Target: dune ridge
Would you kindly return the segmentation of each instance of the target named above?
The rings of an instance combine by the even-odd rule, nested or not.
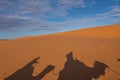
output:
[[[47,36],[78,36],[81,37],[79,36],[84,37],[88,38],[86,37],[90,38],[88,37],[93,38],[112,38],[110,39],[115,38],[120,38],[120,34],[119,36],[120,30],[120,24],[115,24],[115,25],[101,26],[94,27],[90,28],[83,29],[70,31],[66,32],[62,32],[50,34],[46,34],[38,36],[30,36],[19,38],[18,39],[34,38],[40,37],[44,36],[42,37]]]

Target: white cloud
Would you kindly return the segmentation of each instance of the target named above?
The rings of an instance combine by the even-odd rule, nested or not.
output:
[[[86,6],[84,0],[58,0],[58,5],[59,5],[63,8],[68,9],[74,7],[85,7]]]
[[[46,13],[51,11],[51,6],[49,1],[47,0],[42,1],[44,0],[19,0],[18,3],[20,11],[22,11],[22,12],[34,15],[40,16],[45,14]]]
[[[111,7],[110,10],[103,13],[97,14],[92,17],[83,18],[79,19],[67,19],[66,21],[60,22],[51,22],[43,20],[43,17],[50,17],[49,14],[51,14],[53,18],[54,17],[58,16],[63,18],[67,16],[67,10],[72,9],[74,7],[84,8],[87,7],[87,6],[84,0],[17,0],[17,2],[15,3],[8,0],[0,0],[0,5],[1,9],[6,11],[9,13],[6,15],[0,15],[0,30],[14,31],[29,30],[59,30],[63,28],[64,27],[82,26],[90,25],[97,22],[97,21],[102,20],[103,22],[106,21],[113,23],[120,23],[120,7],[116,5]],[[31,17],[27,16],[29,17],[22,16],[25,15],[29,15],[27,14],[38,17],[40,18],[35,19]],[[90,4],[95,4],[97,3],[93,0],[93,3]],[[9,10],[7,9],[10,5],[11,6]],[[16,11],[16,15],[15,13]],[[53,1],[55,2],[52,2]]]
[[[118,6],[112,6],[110,10],[111,11],[109,11],[102,13],[96,15],[99,17],[112,17],[117,16],[115,17],[120,17],[119,13],[120,15],[120,7]]]
[[[58,15],[63,16],[61,15],[65,16],[67,14],[66,10],[71,9],[75,7],[79,7],[82,8],[86,7],[86,5],[84,1],[85,0],[16,0],[16,2],[14,2],[7,0],[0,0],[0,7],[5,9],[4,10],[5,12],[5,10],[10,13],[13,13],[10,11],[11,10],[15,12],[14,13],[16,12],[18,14],[31,14],[33,16],[37,16],[42,17],[42,16],[47,14],[45,13],[53,14],[55,16],[60,16]],[[9,10],[7,9],[11,9]]]

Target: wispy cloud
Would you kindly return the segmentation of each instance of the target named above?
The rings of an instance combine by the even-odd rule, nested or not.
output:
[[[50,30],[54,31],[55,30],[59,30],[65,27],[81,26],[90,25],[94,23],[95,23],[100,20],[104,22],[105,21],[107,21],[113,23],[120,23],[120,6],[118,6],[116,5],[111,7],[110,10],[106,11],[107,12],[97,14],[95,15],[89,16],[85,18],[75,19],[66,19],[65,21],[57,22],[53,22],[46,20],[44,20],[44,17],[50,17],[51,14],[53,18],[54,17],[58,16],[63,18],[68,16],[68,12],[67,11],[74,8],[85,8],[89,6],[88,4],[87,6],[85,0],[18,0],[14,1],[6,0],[0,0],[0,10],[4,12],[5,12],[5,14],[1,14],[0,17],[0,30],[9,31],[13,31],[30,30]],[[88,3],[92,5],[93,5],[97,3],[95,0],[91,0],[93,1]]]
[[[16,31],[22,29],[22,26],[27,26],[28,24],[29,19],[25,19],[24,17],[20,17],[15,15],[11,15],[7,16],[6,15],[2,15],[1,17],[0,15],[0,30],[14,31]]]
[[[96,15],[96,18],[101,19],[105,21],[108,21],[112,23],[120,23],[120,6],[114,5],[115,6],[111,6],[110,10],[106,12],[102,13]]]
[[[98,16],[105,16],[103,17],[110,16],[120,14],[120,7],[116,5],[111,7],[110,11],[98,14]]]
[[[33,16],[40,16],[40,17],[49,13],[54,15],[55,17],[55,15],[58,16],[60,15],[60,17],[62,13],[63,16],[63,14],[65,15],[66,10],[76,7],[82,7],[80,8],[86,7],[86,5],[84,1],[85,0],[20,0],[13,2],[15,1],[5,0],[0,0],[0,8],[4,8],[4,12],[6,9],[9,13],[13,13],[8,10],[9,9],[17,13],[22,14],[31,14]],[[60,11],[61,13],[59,13]]]

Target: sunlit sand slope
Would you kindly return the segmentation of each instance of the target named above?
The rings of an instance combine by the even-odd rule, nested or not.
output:
[[[115,71],[112,71],[109,69],[106,70],[106,72],[105,76],[102,76],[98,79],[101,80],[119,80],[120,78],[120,62],[116,60],[119,58],[120,58],[120,24],[116,24],[118,25],[113,25],[98,27],[91,28],[78,30],[60,33],[52,34],[48,35],[38,36],[25,37],[12,40],[9,40],[4,42],[0,42],[0,80],[1,80],[4,78],[5,78],[24,66],[25,65],[30,61],[35,58],[38,57],[40,57],[39,64],[35,66],[34,75],[37,74],[43,70],[46,66],[50,64],[55,66],[54,73],[58,73],[59,71],[63,69],[66,59],[66,54],[70,53],[68,52],[73,52],[74,59],[77,59],[81,61],[87,65],[87,66],[92,67],[94,62],[97,61],[103,62],[104,63],[114,70]],[[49,73],[41,80],[57,80],[59,74],[54,76],[52,72]]]

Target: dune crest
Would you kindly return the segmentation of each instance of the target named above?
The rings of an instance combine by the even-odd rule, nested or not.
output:
[[[119,36],[120,32],[120,24],[117,24],[115,25],[101,26],[90,28],[83,29],[70,31],[66,32],[57,33],[53,34],[47,34],[39,36],[33,36],[18,38],[21,39],[36,38],[40,37],[44,37],[47,36],[45,37],[50,36],[74,36],[75,37],[76,36],[90,38],[105,38],[106,39],[111,38],[111,39],[115,38],[120,39],[120,34]]]

